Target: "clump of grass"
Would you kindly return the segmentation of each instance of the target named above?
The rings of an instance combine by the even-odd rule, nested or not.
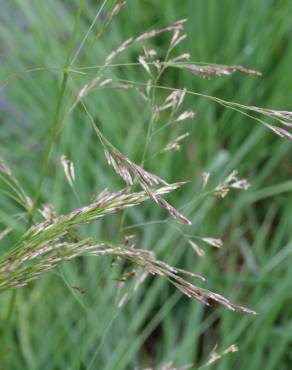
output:
[[[128,188],[117,192],[102,191],[93,203],[75,210],[68,214],[52,218],[40,223],[33,224],[7,253],[1,257],[0,265],[1,277],[0,289],[4,290],[14,286],[22,286],[35,279],[61,262],[84,255],[97,256],[108,254],[122,256],[143,267],[150,273],[164,276],[186,295],[208,303],[208,299],[214,300],[231,309],[251,313],[255,311],[232,304],[218,294],[199,288],[180,277],[178,273],[183,272],[193,276],[193,274],[172,267],[156,259],[153,253],[120,245],[116,246],[87,239],[69,243],[71,233],[80,226],[104,217],[110,213],[117,213],[127,208],[136,206],[149,199],[164,207],[170,215],[186,225],[191,225],[190,221],[165,200],[162,196],[180,187],[183,183],[169,184],[158,176],[147,171],[140,165],[134,163],[111,144],[94,122],[83,99],[97,86],[102,87],[112,83],[112,79],[104,79],[102,75],[106,68],[112,66],[115,59],[133,45],[145,43],[149,39],[164,33],[173,33],[165,59],[152,61],[157,52],[144,46],[144,54],[138,57],[138,62],[146,71],[149,76],[145,92],[137,90],[150,105],[152,111],[143,158],[143,162],[154,133],[153,124],[163,111],[170,110],[169,117],[163,129],[175,123],[194,118],[194,112],[186,110],[179,113],[178,110],[182,105],[185,95],[189,93],[186,89],[174,89],[160,106],[155,106],[155,97],[156,89],[165,87],[156,85],[167,69],[173,67],[187,70],[199,77],[205,78],[229,75],[237,71],[254,76],[261,76],[260,72],[242,66],[202,65],[181,61],[190,57],[187,53],[172,57],[173,50],[185,39],[186,35],[182,33],[186,19],[182,19],[167,27],[144,33],[138,36],[129,38],[108,56],[95,77],[81,88],[70,110],[70,115],[79,103],[91,119],[92,125],[104,149],[107,162],[126,183]],[[198,94],[239,112],[251,111],[274,119],[289,129],[292,125],[292,112],[259,108],[226,101],[219,98]],[[33,203],[27,197],[6,163],[2,159],[0,163],[1,176],[5,176],[6,182],[16,193],[20,204],[24,206],[29,213],[32,221],[44,175],[42,170]],[[230,188],[247,189],[248,183],[244,180],[239,180],[234,171],[226,180],[215,188],[214,195],[225,198]],[[63,156],[61,162],[70,186],[74,185],[75,175],[73,163]],[[182,133],[171,142],[161,151],[179,150],[181,141],[187,137],[189,133]],[[116,4],[107,19],[105,27],[122,10],[126,2],[121,2]],[[290,138],[290,133],[285,129],[273,126],[262,121],[259,121],[282,137]],[[57,129],[53,126],[52,136],[49,140],[43,163],[46,166]],[[220,243],[215,238],[202,238],[206,243],[219,247]],[[66,71],[76,59],[81,48],[70,62],[71,48],[66,63]],[[54,125],[58,124],[61,106],[58,106]],[[135,193],[131,190],[137,183],[143,190]],[[198,254],[202,254],[201,249],[192,242],[192,246]],[[154,76],[152,68],[156,69],[158,75]],[[126,88],[136,86],[131,82]],[[80,8],[77,14],[77,20],[80,16]],[[80,47],[83,47],[84,39]]]
[[[78,232],[81,226],[103,218],[112,213],[122,213],[125,209],[137,206],[146,201],[151,200],[165,209],[169,215],[188,227],[192,222],[180,211],[164,199],[166,195],[182,186],[183,182],[170,184],[159,176],[146,170],[152,141],[157,135],[167,129],[173,130],[175,138],[164,147],[159,149],[159,153],[179,150],[183,142],[188,136],[188,132],[179,132],[185,121],[195,117],[195,113],[189,109],[182,109],[185,96],[198,96],[212,101],[243,114],[251,116],[278,135],[291,140],[292,112],[261,108],[227,101],[220,98],[186,90],[184,87],[176,88],[160,85],[161,76],[171,68],[178,68],[190,72],[192,76],[201,78],[222,77],[236,72],[240,72],[257,77],[260,73],[249,68],[235,65],[229,66],[196,63],[189,60],[189,54],[172,55],[177,47],[185,38],[183,31],[186,20],[180,20],[169,26],[142,34],[128,39],[106,57],[104,63],[98,66],[96,76],[77,89],[76,96],[67,115],[73,114],[76,107],[81,106],[87,115],[104,151],[107,162],[124,181],[128,187],[119,191],[103,191],[89,205],[83,206],[66,214],[57,216],[48,205],[41,209],[38,200],[53,143],[60,128],[59,123],[68,116],[61,117],[61,107],[57,107],[57,115],[52,127],[53,131],[43,162],[43,167],[33,202],[26,196],[24,191],[3,160],[0,164],[1,175],[13,190],[15,197],[30,216],[30,221],[27,229],[14,245],[0,258],[0,289],[5,290],[14,287],[24,286],[61,263],[81,256],[98,257],[108,255],[126,260],[143,268],[147,273],[164,277],[183,293],[189,297],[193,297],[207,304],[215,301],[232,310],[254,314],[253,310],[234,304],[222,296],[207,289],[201,288],[181,276],[185,275],[204,281],[204,277],[172,266],[156,258],[153,252],[122,243],[115,245],[107,241],[81,237]],[[86,103],[86,97],[105,88],[134,90],[150,109],[149,123],[141,163],[135,163],[111,143],[96,123]],[[141,50],[134,65],[142,67],[147,75],[147,82],[127,81],[117,78],[107,78],[106,73],[109,68],[122,67],[123,63],[114,64],[114,60],[132,46],[136,47],[141,46]],[[233,171],[227,178],[207,194],[223,198],[233,188],[246,190],[248,186],[247,180],[239,179]],[[156,59],[158,52],[148,49],[146,44],[149,39],[165,33],[171,33],[172,37],[164,59]],[[77,67],[73,65],[85,43],[85,37],[73,58],[66,63],[64,78],[72,77],[70,70],[84,74],[88,67]],[[62,161],[64,172],[70,186],[74,188],[75,174],[73,163],[63,156]],[[125,1],[116,5],[106,18],[104,28],[108,27],[111,21],[125,5]],[[220,238],[202,237],[201,241],[216,247],[222,247]],[[189,243],[199,256],[203,255],[202,248],[190,239]],[[157,96],[158,91],[168,92],[167,96],[159,103]],[[47,220],[40,222],[33,222],[37,212]],[[209,174],[204,175],[202,190],[207,186]],[[164,124],[156,129],[158,119],[165,120]],[[269,123],[263,119],[271,119]],[[157,153],[149,157],[155,158]],[[125,302],[121,301],[119,307]]]

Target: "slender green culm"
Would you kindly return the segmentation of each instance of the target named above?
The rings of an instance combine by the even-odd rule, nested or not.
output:
[[[64,67],[63,77],[60,89],[58,94],[56,107],[51,126],[49,137],[42,160],[40,172],[34,195],[32,207],[29,213],[29,224],[31,224],[35,215],[42,187],[45,177],[48,164],[51,154],[54,143],[59,132],[62,121],[62,107],[64,99],[68,78],[70,61],[74,47],[75,42],[77,34],[78,28],[79,23],[82,12],[84,0],[80,0],[78,9],[75,16],[74,25],[72,36],[69,43],[67,55],[66,60]]]

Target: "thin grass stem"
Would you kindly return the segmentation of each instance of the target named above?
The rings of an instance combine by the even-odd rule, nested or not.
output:
[[[70,59],[72,54],[75,41],[77,34],[78,27],[80,19],[82,12],[84,0],[80,0],[78,9],[75,16],[73,32],[71,38],[68,49],[67,54],[66,60],[64,68],[63,77],[57,100],[56,107],[51,126],[51,130],[44,154],[42,159],[40,172],[33,199],[33,204],[29,216],[29,223],[32,224],[36,211],[42,187],[45,177],[48,164],[51,154],[53,146],[61,126],[62,122],[62,107],[64,99],[68,78],[69,73],[68,69],[70,64]]]

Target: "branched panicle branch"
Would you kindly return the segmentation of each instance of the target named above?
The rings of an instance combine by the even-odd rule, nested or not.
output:
[[[34,250],[26,245],[22,257],[17,256],[6,259],[4,265],[2,262],[0,273],[0,291],[13,287],[19,287],[24,286],[38,278],[46,272],[53,269],[60,263],[82,256],[103,256],[108,255],[127,259],[139,266],[143,267],[149,274],[165,277],[177,288],[188,297],[197,299],[209,306],[211,301],[215,301],[232,310],[252,314],[256,313],[252,310],[232,303],[224,297],[216,293],[198,287],[181,276],[182,274],[186,274],[194,278],[204,281],[204,277],[184,270],[175,268],[162,261],[157,260],[153,252],[134,248],[129,248],[125,246],[115,246],[104,243],[94,244],[89,240],[85,240],[78,243],[58,242],[52,242],[40,248]]]
[[[127,208],[137,206],[150,198],[147,192],[143,191],[134,193],[130,193],[127,188],[117,192],[109,192],[107,189],[100,193],[96,200],[92,203],[75,210],[68,214],[57,217],[52,220],[48,220],[34,225],[27,230],[15,246],[14,248],[9,251],[7,256],[1,258],[0,263],[0,269],[6,258],[13,257],[21,257],[26,253],[22,245],[27,245],[32,250],[41,248],[49,242],[64,238],[73,229],[77,227],[101,218],[109,214],[118,212]],[[165,195],[181,186],[181,183],[175,183],[158,189],[154,191],[155,196]]]
[[[176,209],[172,206],[164,199],[160,195],[155,192],[154,186],[161,185],[169,186],[167,182],[156,175],[150,173],[145,170],[140,166],[134,163],[127,157],[115,149],[111,150],[105,149],[105,155],[109,164],[115,169],[116,173],[120,175],[126,183],[131,187],[134,183],[133,178],[135,178],[141,187],[148,195],[152,199],[158,204],[164,207],[171,216],[179,220],[182,224],[191,225],[191,222]],[[183,185],[182,181],[180,184]]]

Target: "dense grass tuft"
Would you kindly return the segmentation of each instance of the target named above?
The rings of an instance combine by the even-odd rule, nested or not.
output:
[[[181,368],[189,363],[194,368],[213,363],[219,369],[290,369],[292,361],[290,350],[291,278],[291,128],[291,91],[290,1],[248,0],[243,2],[176,0],[146,1],[65,1],[14,0],[2,3],[0,18],[0,110],[1,130],[0,163],[0,239],[1,338],[1,364],[4,369],[106,369]],[[256,316],[233,312],[213,304],[212,299],[232,309],[252,313],[249,309],[229,302],[240,303],[259,312]],[[210,305],[186,298],[182,292]],[[188,282],[203,276],[197,286]],[[14,289],[33,280],[28,286]],[[164,275],[165,280],[151,275]]]

